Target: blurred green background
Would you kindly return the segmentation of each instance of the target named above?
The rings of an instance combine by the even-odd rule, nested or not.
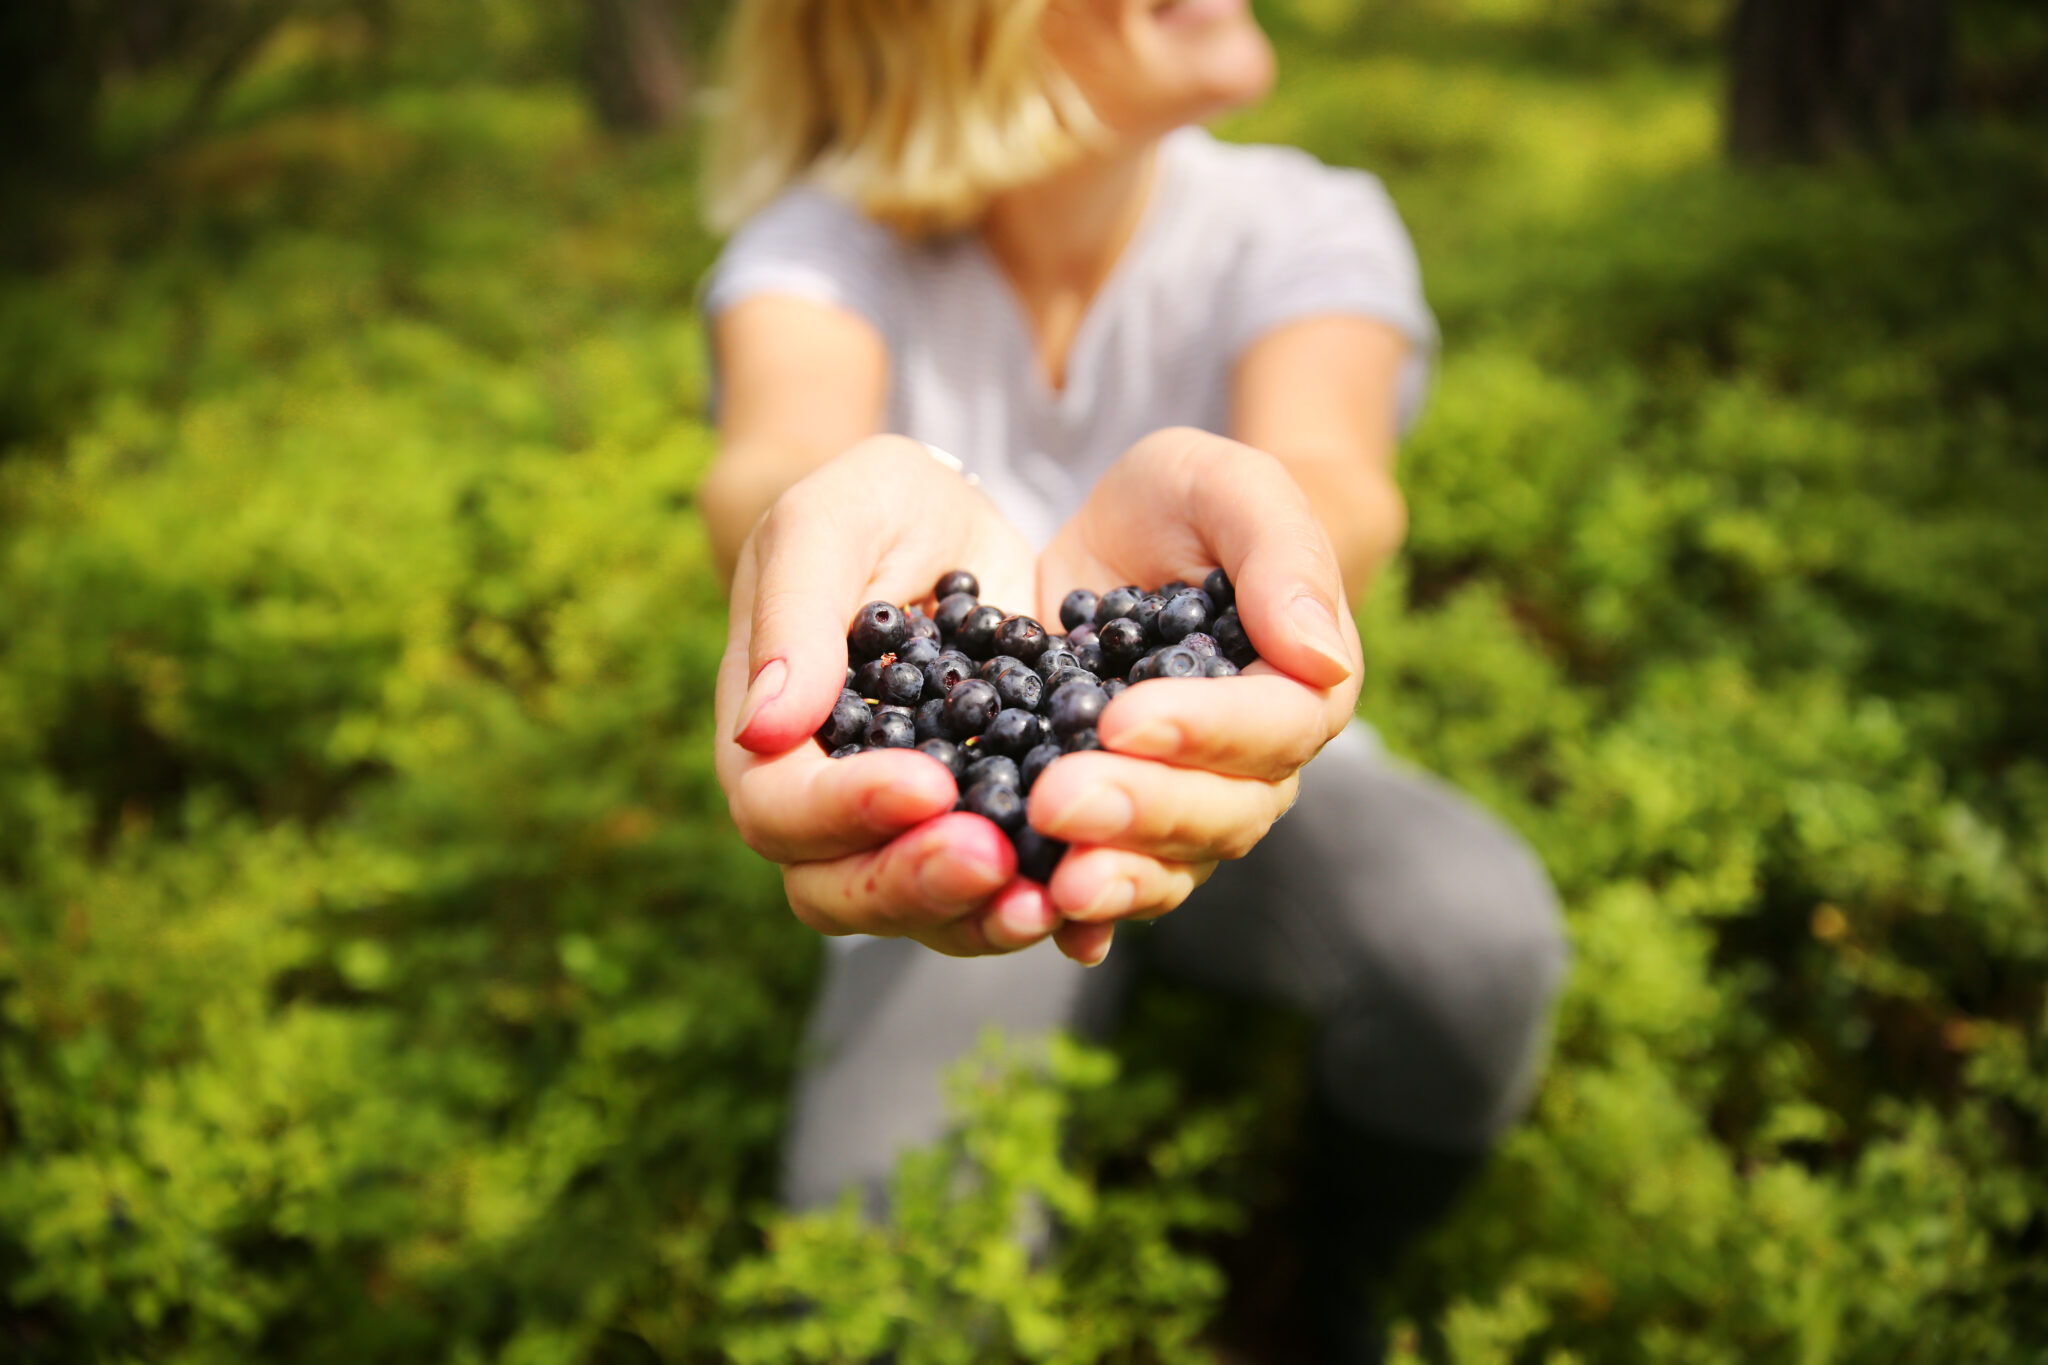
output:
[[[960,1131],[906,1166],[894,1223],[775,1216],[774,1144],[819,948],[729,829],[705,748],[722,613],[691,491],[710,453],[695,284],[717,248],[697,222],[688,90],[718,6],[668,13],[658,63],[628,1],[77,0],[0,19],[8,120],[0,338],[0,1358],[8,1361],[661,1362],[852,1360],[1207,1360],[1212,1339],[1285,1335],[1260,1307],[1291,1269],[1268,1224],[1289,1191],[1302,1025],[1152,988],[1113,1047],[962,1072]],[[2048,16],[2017,0],[1953,0],[1948,50],[1907,45],[1896,100],[1864,82],[1797,116],[1824,62],[1766,26],[1735,43],[1761,111],[1739,163],[1726,155],[1732,15],[1716,0],[1274,0],[1281,93],[1223,129],[1379,171],[1409,218],[1447,339],[1440,385],[1404,457],[1411,547],[1360,610],[1371,666],[1362,707],[1398,750],[1450,776],[1533,838],[1566,896],[1577,959],[1537,1110],[1403,1278],[1397,1356],[1434,1362],[2043,1362],[2048,1350]],[[1030,1195],[1070,1229],[1049,1260],[1028,1265],[1010,1237],[1015,1200]],[[1883,8],[1806,0],[1779,13]]]

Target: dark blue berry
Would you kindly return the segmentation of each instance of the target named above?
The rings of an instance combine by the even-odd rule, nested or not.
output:
[[[963,764],[962,754],[958,746],[942,738],[929,738],[923,740],[916,746],[919,751],[935,759],[948,769],[957,782],[961,775]]]
[[[1135,684],[1157,676],[1156,668],[1159,650],[1152,650],[1132,664],[1126,674],[1128,681]]]
[[[1068,630],[1066,637],[1066,648],[1077,651],[1084,646],[1094,643],[1097,638],[1097,627],[1089,622],[1085,622]]]
[[[1203,588],[1218,611],[1235,605],[1234,586],[1223,569],[1217,568],[1209,573],[1204,580]]]
[[[867,743],[870,748],[913,748],[916,742],[914,719],[908,714],[895,708],[879,708],[872,717],[867,736]]]
[[[1025,828],[1026,810],[1024,799],[1016,787],[985,782],[968,787],[963,797],[963,805],[966,810],[989,819],[1008,834]]]
[[[992,683],[1004,673],[1017,669],[1028,668],[1023,662],[1008,654],[995,654],[983,662],[977,669],[977,676]]]
[[[1096,594],[1084,588],[1076,588],[1063,599],[1059,612],[1063,629],[1070,631],[1083,624],[1092,622],[1099,600]]]
[[[1204,632],[1197,631],[1184,636],[1179,643],[1181,647],[1189,649],[1205,660],[1219,656],[1220,650],[1214,637]]]
[[[962,779],[963,786],[990,784],[1003,785],[1018,788],[1021,784],[1021,771],[1016,761],[1008,756],[988,755],[975,758],[963,758],[964,764]]]
[[[1035,746],[1028,751],[1019,766],[1022,789],[1027,795],[1048,764],[1060,756],[1061,751],[1057,743],[1046,743]]]
[[[958,683],[974,676],[975,667],[973,661],[957,651],[948,651],[941,654],[925,666],[926,696],[943,699]]]
[[[954,644],[971,658],[984,661],[995,652],[994,638],[996,629],[1007,618],[1000,608],[978,604],[963,620],[956,634]]]
[[[1113,700],[1128,688],[1129,684],[1125,679],[1112,678],[1103,681],[1101,685],[1109,699]]]
[[[1044,884],[1048,883],[1067,848],[1065,844],[1040,833],[1026,825],[1015,832],[1013,844],[1016,851],[1018,874],[1024,878]]]
[[[863,697],[874,700],[882,700],[882,674],[889,665],[878,659],[871,659],[861,664],[855,671],[854,687]]]
[[[897,661],[885,665],[880,672],[880,699],[888,704],[903,706],[916,706],[922,695],[925,681],[922,669],[912,663]]]
[[[1034,667],[1039,677],[1049,680],[1059,669],[1078,665],[1078,656],[1063,644],[1054,644],[1041,654]]]
[[[1009,708],[1000,711],[982,735],[982,747],[989,752],[1019,759],[1040,741],[1039,718],[1029,709]]]
[[[944,699],[931,699],[923,702],[915,712],[915,736],[920,745],[933,740],[945,738],[943,719]]]
[[[979,601],[972,595],[961,592],[940,598],[933,620],[939,629],[941,641],[950,642],[955,638],[963,622],[976,608]]]
[[[1102,595],[1093,618],[1098,630],[1111,620],[1129,616],[1142,596],[1142,592],[1134,586],[1123,586]]]
[[[1049,699],[1055,697],[1060,689],[1073,682],[1082,682],[1099,685],[1101,680],[1096,673],[1077,666],[1062,669],[1046,681],[1045,696]]]
[[[908,637],[908,620],[902,609],[888,602],[869,602],[859,610],[848,638],[853,655],[860,660],[873,659],[898,648]]]
[[[1050,636],[1041,623],[1029,617],[1017,615],[1005,618],[995,630],[994,643],[997,651],[1017,658],[1028,665],[1034,663],[1050,644]]]
[[[1174,646],[1160,652],[1155,663],[1154,676],[1165,678],[1178,678],[1203,676],[1203,661],[1191,651],[1179,646]]]
[[[1123,675],[1144,653],[1146,646],[1144,631],[1136,620],[1118,616],[1099,628],[1099,645],[1107,670]]]
[[[1210,616],[1205,597],[1197,592],[1182,592],[1172,598],[1159,610],[1154,623],[1154,631],[1162,643],[1178,644],[1186,636],[1203,630],[1208,626]]]
[[[830,757],[834,759],[844,759],[866,751],[863,744],[855,743],[839,747],[831,752]]]
[[[943,575],[938,579],[933,591],[934,598],[940,600],[958,594],[978,599],[979,585],[976,576],[964,569],[956,569]]]
[[[1000,701],[994,686],[982,680],[969,678],[952,687],[945,699],[942,717],[947,736],[957,741],[964,741],[984,733],[1000,709]]]
[[[1094,684],[1077,682],[1064,687],[1053,695],[1048,713],[1053,732],[1062,741],[1082,729],[1092,729],[1109,699],[1101,687]]]
[[[818,740],[829,752],[849,745],[863,742],[870,722],[870,709],[858,693],[848,690],[841,693],[831,714],[817,733]]]
[[[1216,640],[1220,653],[1241,669],[1257,658],[1256,652],[1243,627],[1235,607],[1220,612],[1210,631]]]
[[[993,682],[1005,708],[1019,708],[1034,712],[1045,697],[1045,681],[1028,668],[1020,667],[1002,672]]]
[[[1101,747],[1096,729],[1090,728],[1076,732],[1061,742],[1062,752],[1069,754],[1082,751],[1099,750]]]
[[[1218,655],[1203,660],[1203,676],[1211,678],[1237,676],[1241,670],[1227,659]]]
[[[908,635],[905,646],[918,639],[928,640],[936,646],[941,642],[941,633],[936,622],[916,607],[911,607],[906,613]],[[900,647],[897,652],[901,655],[904,651]]]
[[[1158,615],[1168,602],[1161,594],[1154,593],[1143,596],[1133,610],[1132,616],[1144,630],[1149,643],[1155,645],[1165,642],[1158,637],[1156,626]]]
[[[1098,643],[1091,641],[1073,649],[1076,659],[1076,666],[1099,675],[1107,671],[1105,657],[1102,649]]]
[[[899,650],[895,651],[898,661],[912,664],[922,669],[943,653],[936,639],[914,634]]]

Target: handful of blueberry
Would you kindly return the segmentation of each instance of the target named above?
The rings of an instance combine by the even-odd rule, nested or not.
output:
[[[1156,677],[1231,677],[1258,658],[1239,620],[1230,579],[1218,568],[1197,588],[1176,579],[1151,592],[1125,585],[1100,595],[1077,588],[1060,607],[1061,635],[1030,618],[980,603],[978,580],[963,569],[942,575],[933,589],[934,612],[876,601],[861,608],[848,635],[849,663],[845,689],[816,739],[835,759],[874,749],[916,748],[943,764],[959,784],[959,808],[989,818],[1012,839],[1021,875],[1045,883],[1066,847],[1034,831],[1025,819],[1025,798],[1047,766],[1065,754],[1099,748],[1095,724],[1106,703],[1128,687]]]

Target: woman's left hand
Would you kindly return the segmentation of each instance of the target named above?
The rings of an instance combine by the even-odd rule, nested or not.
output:
[[[1335,553],[1305,494],[1278,459],[1261,451],[1200,430],[1173,428],[1146,437],[1121,457],[1039,558],[1038,594],[1045,621],[1056,622],[1058,603],[1074,587],[1153,586],[1178,577],[1196,583],[1215,566],[1229,574],[1242,622],[1261,659],[1237,678],[1157,679],[1126,690],[1105,709],[1097,728],[1102,750],[1069,755],[1045,770],[1028,800],[1031,825],[1072,845],[1048,889],[1065,922],[1055,935],[1067,956],[1092,963],[1107,953],[1116,920],[1154,918],[1178,906],[1223,860],[1244,856],[1294,802],[1300,769],[1350,721],[1358,697],[1362,660]]]

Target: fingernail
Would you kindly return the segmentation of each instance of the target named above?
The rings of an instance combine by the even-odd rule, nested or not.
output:
[[[789,670],[786,661],[773,658],[757,672],[746,693],[741,710],[735,723],[734,734],[736,741],[742,740],[756,716],[765,706],[780,696],[787,683]]]
[[[1113,934],[1105,937],[1100,951],[1089,961],[1084,964],[1088,968],[1099,967],[1107,958],[1113,945],[1114,939]]]
[[[1136,891],[1135,884],[1127,878],[1115,877],[1103,886],[1089,903],[1073,916],[1076,920],[1095,921],[1115,918],[1128,912],[1134,903]]]
[[[1114,786],[1102,785],[1087,789],[1051,816],[1044,832],[1069,841],[1103,842],[1125,832],[1135,819],[1135,811],[1129,795]]]
[[[996,914],[1001,926],[1012,940],[1021,940],[1039,938],[1050,932],[1054,926],[1048,922],[1047,903],[1041,894],[1013,897],[1006,900],[998,907]]]
[[[987,896],[1001,884],[1002,870],[999,866],[946,845],[926,854],[918,865],[918,881],[920,889],[929,902],[944,906],[972,904]]]
[[[1298,642],[1306,649],[1327,661],[1334,669],[1344,673],[1349,672],[1343,637],[1334,614],[1328,605],[1315,596],[1305,594],[1294,599],[1287,609],[1287,615],[1296,632]]]
[[[1171,720],[1154,717],[1146,720],[1131,730],[1116,734],[1109,747],[1115,752],[1146,758],[1169,758],[1180,751],[1182,740],[1181,726]]]

